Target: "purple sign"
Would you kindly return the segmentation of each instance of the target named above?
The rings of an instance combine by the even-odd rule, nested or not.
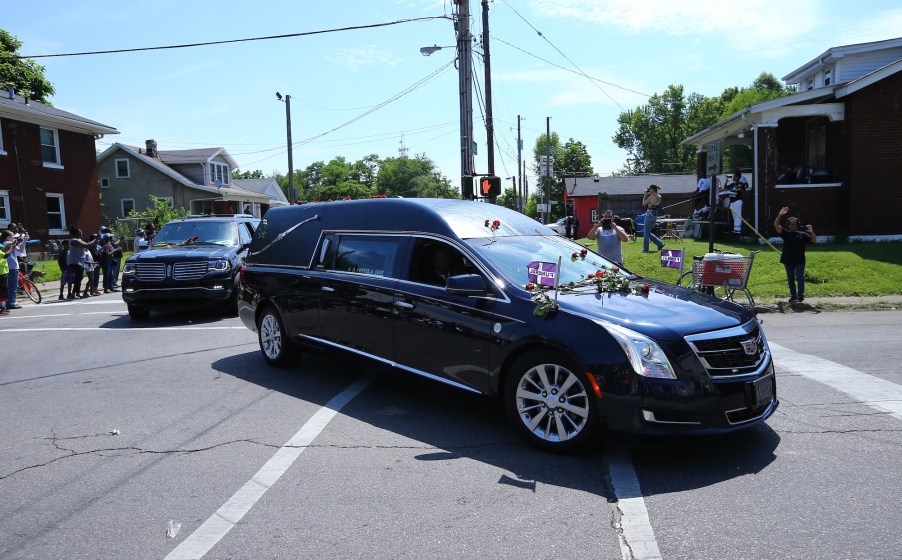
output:
[[[531,262],[528,266],[528,281],[537,285],[554,287],[557,274],[557,264],[544,262]]]
[[[661,249],[661,267],[669,267],[681,269],[682,268],[683,254],[683,250],[665,250]]]

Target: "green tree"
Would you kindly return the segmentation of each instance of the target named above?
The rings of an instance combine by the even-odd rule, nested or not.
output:
[[[535,171],[539,176],[538,180],[541,190],[550,185],[550,196],[549,201],[552,205],[549,219],[553,221],[563,217],[566,211],[564,204],[564,177],[587,176],[593,173],[591,158],[584,143],[570,138],[563,146],[557,133],[552,131],[549,145],[546,135],[542,135],[538,138],[534,147]],[[553,159],[553,176],[549,178],[541,175],[539,167],[539,158],[550,152]],[[540,198],[543,191],[536,193]],[[527,203],[527,214],[530,207]]]
[[[504,191],[501,195],[497,197],[496,203],[501,206],[507,208],[517,210],[517,203],[518,193],[516,189],[509,187],[504,190]]]
[[[447,178],[443,176],[432,161],[424,155],[420,154],[413,157],[390,157],[381,161],[376,177],[377,192],[390,196],[401,196],[407,198],[427,197],[450,198],[458,198],[459,194],[451,185]]]
[[[49,98],[55,93],[55,89],[45,76],[45,67],[38,64],[32,59],[23,59],[18,57],[22,42],[15,36],[0,28],[0,85],[12,84],[19,94],[42,103],[50,105]]]
[[[742,110],[749,106],[776,98],[795,93],[795,88],[791,86],[784,86],[772,73],[762,72],[748,88],[731,88],[736,92],[727,100],[722,93],[721,99],[725,101],[720,117],[722,119]]]
[[[149,195],[150,206],[140,212],[133,210],[129,212],[128,218],[140,218],[139,227],[143,227],[147,224],[152,224],[157,231],[164,225],[172,220],[183,219],[189,215],[189,211],[183,207],[175,208],[171,206],[169,201],[165,199],[160,199],[152,195]]]
[[[258,169],[259,170],[250,171],[238,172],[238,170],[232,170],[232,179],[236,179],[240,180],[245,179],[263,179],[264,175],[262,171]]]

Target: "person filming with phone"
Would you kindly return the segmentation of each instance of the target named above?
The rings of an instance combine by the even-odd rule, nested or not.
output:
[[[597,245],[597,252],[606,258],[618,264],[623,264],[621,243],[628,240],[628,236],[624,229],[619,226],[614,222],[613,211],[609,209],[604,211],[602,219],[592,226],[587,235],[589,239],[596,239]]]
[[[785,267],[790,294],[789,303],[804,302],[804,294],[805,251],[807,243],[815,243],[817,238],[811,224],[800,228],[800,222],[798,217],[788,217],[787,222],[787,228],[782,228],[781,223],[782,219],[789,211],[789,207],[783,207],[779,212],[774,223],[774,228],[784,243],[780,261]]]

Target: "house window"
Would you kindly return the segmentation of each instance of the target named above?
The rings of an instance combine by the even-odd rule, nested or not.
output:
[[[831,85],[833,81],[833,69],[829,68],[825,70],[824,75],[824,85],[827,86]]]
[[[812,90],[814,87],[814,78],[812,77],[813,78],[808,78],[807,83],[806,89],[808,90]]]
[[[109,188],[110,184],[109,182],[109,178],[101,178],[100,180],[100,184],[101,188]]]
[[[48,225],[51,234],[62,234],[66,233],[66,224],[64,204],[64,194],[47,193],[46,199],[48,218]]]
[[[817,117],[807,121],[806,126],[807,156],[808,166],[817,169],[822,169],[826,167],[826,148],[827,126],[828,119],[825,117]]]
[[[10,202],[9,191],[5,190],[0,190],[0,224],[4,224],[8,223],[11,219],[10,212]]]
[[[128,217],[131,212],[135,210],[135,199],[121,199],[121,209],[123,217]]]
[[[173,198],[171,197],[157,197],[159,201],[164,202],[171,208],[173,207]]]
[[[4,150],[3,137],[2,131],[3,129],[2,124],[2,120],[0,120],[0,155],[6,155],[6,151]]]
[[[214,163],[210,162],[210,181],[215,184],[217,181],[222,184],[229,184],[230,175],[228,165],[219,163]]]
[[[129,159],[125,158],[120,159],[115,159],[116,178],[130,178],[130,168]]]
[[[58,132],[56,129],[40,128],[40,136],[42,156],[43,163],[45,167],[61,167],[59,148]]]

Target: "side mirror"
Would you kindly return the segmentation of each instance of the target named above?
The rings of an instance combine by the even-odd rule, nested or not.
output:
[[[467,274],[449,277],[446,283],[446,291],[451,294],[465,296],[484,296],[487,292],[487,287],[485,281],[481,275],[475,274]]]

